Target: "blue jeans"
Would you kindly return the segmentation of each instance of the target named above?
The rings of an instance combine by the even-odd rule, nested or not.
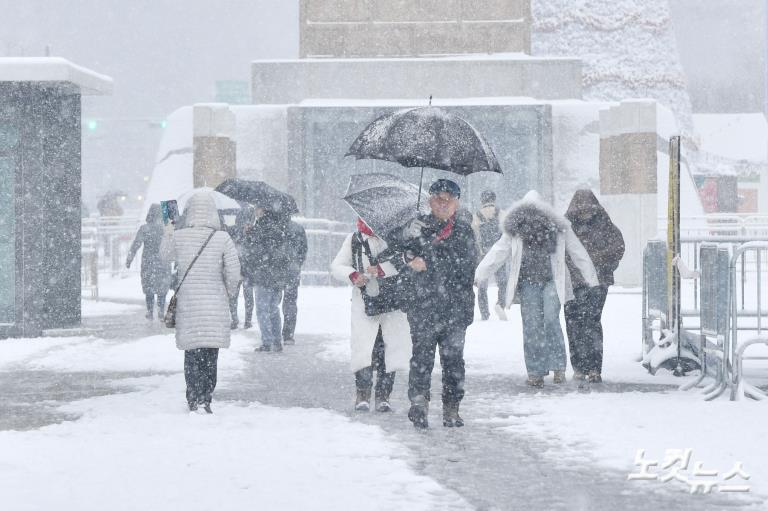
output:
[[[282,291],[281,289],[257,286],[255,295],[256,301],[256,313],[257,319],[261,333],[262,345],[281,345],[281,320],[279,307]]]
[[[560,304],[554,280],[544,283],[535,283],[521,282],[518,286],[518,295],[520,299],[523,328],[525,362],[528,374],[532,376],[545,376],[551,371],[564,371],[566,367],[566,358],[564,338],[559,320]]]

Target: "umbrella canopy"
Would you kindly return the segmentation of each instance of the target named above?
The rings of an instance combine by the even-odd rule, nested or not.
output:
[[[343,199],[364,222],[376,233],[381,236],[406,223],[417,215],[417,209],[416,205],[419,192],[418,187],[393,175],[381,173],[351,175],[349,186]],[[422,194],[422,204],[426,204],[428,200],[427,194]]]
[[[282,192],[262,181],[255,181],[233,178],[226,180],[216,187],[216,191],[220,192],[236,201],[245,202],[264,209],[289,216],[298,213],[298,208],[295,199],[287,193]]]
[[[209,193],[212,195],[218,210],[225,210],[240,209],[240,206],[237,201],[209,187],[201,187],[190,190],[178,197],[177,202],[180,212],[183,212],[187,202],[191,197],[197,193]]]
[[[499,163],[489,145],[479,133],[470,123],[458,116],[435,107],[430,106],[402,110],[381,116],[368,125],[352,144],[346,156],[354,156],[359,159],[377,159],[396,162],[406,167],[427,167],[449,171],[462,175],[483,171],[502,173]]]

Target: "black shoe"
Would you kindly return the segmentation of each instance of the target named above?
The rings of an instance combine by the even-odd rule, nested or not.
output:
[[[428,402],[424,396],[416,396],[413,401],[408,413],[408,417],[416,429],[428,429]]]
[[[283,345],[295,345],[295,339],[291,338],[288,338],[283,340]]]
[[[198,407],[198,404],[195,402],[188,402],[188,407],[190,412],[192,412],[197,411]]]
[[[272,351],[272,346],[267,344],[264,344],[262,345],[256,349],[256,351],[263,352],[268,352]]]
[[[371,393],[370,389],[357,389],[356,394],[355,411],[362,412],[368,412],[370,409],[370,403]]]
[[[211,403],[204,403],[203,407],[204,411],[208,414],[213,414],[211,407]]]

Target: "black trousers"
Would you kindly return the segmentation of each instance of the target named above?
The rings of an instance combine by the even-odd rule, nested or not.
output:
[[[566,303],[564,309],[565,320],[570,352],[570,358],[573,369],[582,373],[593,371],[602,372],[603,352],[603,332],[601,322],[602,311],[604,306],[608,290],[608,286],[600,286],[583,293],[579,293],[579,297]]]
[[[217,368],[218,348],[196,348],[198,349],[185,350],[184,369],[186,384],[186,395],[188,403],[210,403],[217,381]]]
[[[495,274],[495,276],[498,287],[497,299],[496,303],[503,306],[506,302],[507,282],[508,278],[506,269],[506,265],[503,265]],[[478,306],[481,313],[481,318],[487,318],[490,316],[488,300],[488,282],[486,281],[478,286],[477,293]]]
[[[440,360],[442,368],[442,397],[443,403],[454,404],[459,403],[464,395],[465,365],[463,354],[465,339],[466,327],[446,324],[439,325],[432,321],[425,321],[420,318],[413,318],[409,313],[409,322],[411,330],[413,349],[410,364],[408,396],[412,402],[416,396],[423,396],[430,401],[431,376],[434,364],[436,350],[439,345]]]
[[[377,377],[375,395],[380,398],[388,399],[393,387],[395,372],[387,372],[385,362],[385,345],[383,339],[381,327],[379,328],[372,352],[372,362],[371,366],[358,370],[355,374],[356,386],[358,390],[366,390],[370,391],[373,385],[373,372],[375,369]]]
[[[295,331],[298,311],[297,306],[298,292],[300,283],[300,279],[296,278],[291,280],[284,289],[282,299],[282,311],[283,317],[282,338],[284,342],[287,339],[293,339]]]
[[[157,298],[158,318],[160,318],[164,312],[166,298],[166,294],[165,293],[161,294],[156,294]],[[152,314],[153,312],[155,300],[155,294],[145,294],[145,300],[148,313]]]

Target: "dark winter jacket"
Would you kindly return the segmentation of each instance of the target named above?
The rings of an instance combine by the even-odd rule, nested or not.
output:
[[[399,271],[408,276],[407,284],[408,302],[406,309],[410,320],[428,327],[455,327],[464,328],[473,322],[475,296],[473,286],[475,268],[478,260],[477,244],[470,224],[460,219],[455,219],[449,235],[441,239],[440,233],[446,229],[449,222],[442,222],[430,214],[420,216],[419,220],[427,226],[421,229],[421,237],[408,239],[404,233],[393,233],[392,248],[397,255],[391,259]],[[423,272],[415,272],[408,267],[406,261],[410,256],[421,256],[425,261],[427,270]]]
[[[577,191],[574,195],[565,216],[571,223],[572,229],[587,251],[596,269],[601,286],[608,286],[614,283],[614,272],[618,266],[624,254],[625,248],[623,236],[618,228],[611,220],[608,214],[591,191],[586,189]],[[585,286],[581,273],[573,267],[572,261],[567,260],[574,288]]]
[[[265,215],[258,219],[254,223],[245,233],[243,237],[243,274],[253,285],[276,289],[283,289],[289,281],[291,274],[291,260],[288,243],[288,225],[290,220],[286,217],[268,211]]]
[[[126,263],[129,267],[138,250],[144,245],[141,262],[141,281],[144,294],[153,294],[164,295],[169,291],[171,280],[171,263],[161,258],[160,247],[164,232],[162,221],[161,209],[159,204],[152,204],[147,215],[145,224],[141,226],[130,248]]]
[[[287,241],[287,247],[289,259],[289,269],[290,277],[295,280],[300,278],[301,270],[307,257],[308,247],[306,232],[304,228],[298,223],[294,221],[288,222]]]

